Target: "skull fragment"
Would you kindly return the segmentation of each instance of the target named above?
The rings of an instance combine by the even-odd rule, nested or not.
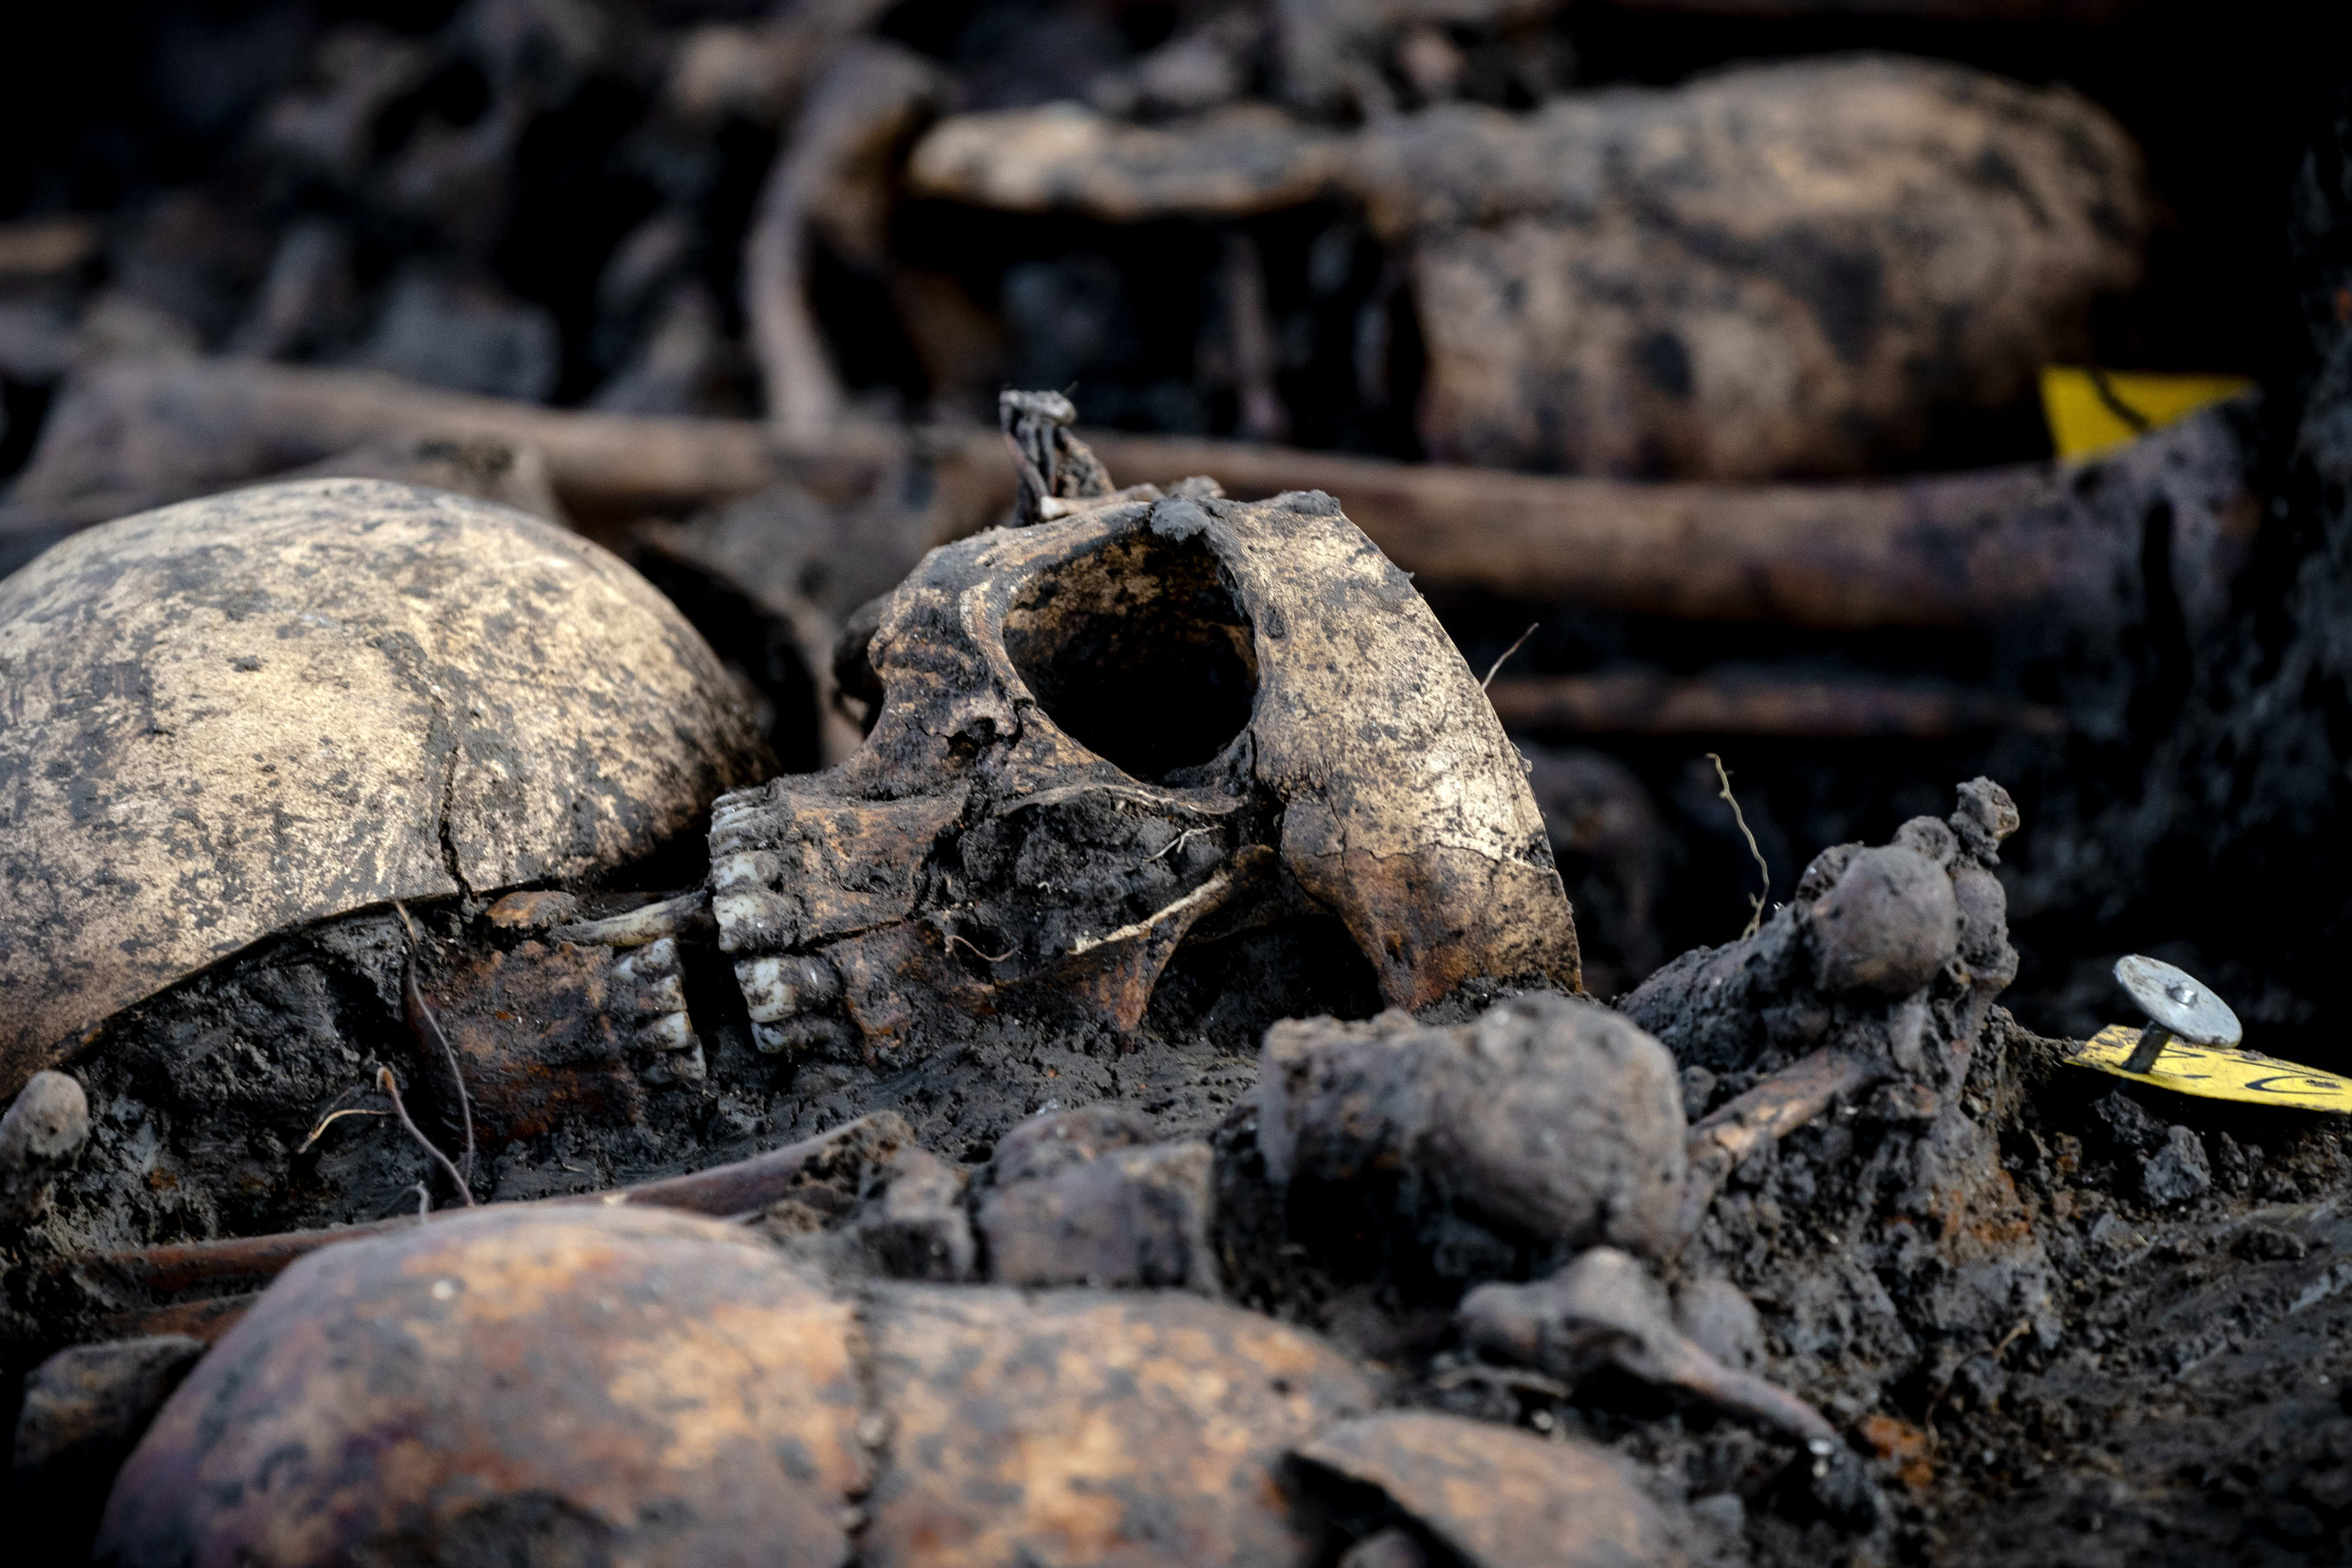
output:
[[[940,1019],[1011,1010],[1074,1014],[1122,1035],[1137,1027],[1159,976],[1178,947],[1306,913],[1340,920],[1393,1006],[1420,1007],[1479,976],[1579,986],[1573,921],[1519,760],[1471,673],[1403,574],[1319,491],[1244,505],[1191,481],[1172,496],[1129,492],[1045,506],[1052,519],[935,549],[882,606],[844,688],[880,692],[865,746],[837,768],[729,795],[713,811],[712,907],[762,1049],[782,1053],[856,1044],[870,1059],[913,1045]]]

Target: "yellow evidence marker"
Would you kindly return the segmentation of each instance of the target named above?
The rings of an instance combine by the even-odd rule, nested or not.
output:
[[[2352,1112],[2352,1079],[2269,1057],[2240,1046],[2218,1047],[2174,1041],[2165,1044],[2155,1066],[2144,1073],[2126,1068],[2144,1030],[2131,1026],[2109,1026],[2078,1047],[2070,1062],[2165,1089],[2199,1097],[2326,1111]]]
[[[2208,405],[2254,389],[2255,383],[2242,376],[2109,372],[2095,367],[2050,367],[2043,369],[2041,387],[2045,416],[2057,457],[2069,461],[2104,454]]]

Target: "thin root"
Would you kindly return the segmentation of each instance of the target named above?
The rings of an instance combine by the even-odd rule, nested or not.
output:
[[[389,1067],[379,1067],[377,1085],[390,1099],[394,1113],[412,1138],[451,1178],[464,1205],[475,1207],[475,1201],[467,1184],[456,1165],[422,1131],[408,1114],[401,1097],[395,1078]]]
[[[961,945],[986,963],[993,963],[1003,962],[1014,956],[1018,951],[1017,946],[999,954],[989,954],[969,940],[955,932],[945,933],[945,942],[951,945]]]
[[[1538,622],[1529,624],[1520,635],[1490,667],[1481,682],[1482,690],[1488,689],[1501,668],[1526,643],[1539,626]]]
[[[429,1055],[436,1051],[446,1065],[457,1092],[464,1137],[464,1152],[460,1187],[471,1204],[469,1188],[476,1161],[476,1142],[469,1096],[457,1059],[430,1005],[424,997],[416,977],[417,932],[404,906],[396,900],[393,905],[406,932],[408,944],[403,977],[403,1002],[406,1019],[418,1046]]]
[[[353,1107],[336,1110],[323,1116],[310,1131],[297,1150],[297,1153],[305,1152],[316,1142],[333,1121],[346,1116],[385,1116],[390,1112],[367,1108]]]
[[[1167,845],[1145,858],[1144,864],[1150,864],[1166,857],[1180,848],[1186,843],[1195,837],[1206,835],[1212,830],[1206,826],[1196,826],[1182,830]]]
[[[1729,805],[1737,826],[1758,865],[1763,880],[1763,892],[1751,898],[1751,917],[1741,933],[1742,938],[1754,935],[1759,929],[1770,886],[1770,874],[1769,866],[1744,818],[1744,815],[1732,792],[1727,772],[1718,753],[1709,752],[1706,756],[1715,764],[1720,785],[1720,797]]]

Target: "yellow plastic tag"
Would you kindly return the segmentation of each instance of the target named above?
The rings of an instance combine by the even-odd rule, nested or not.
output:
[[[2139,1040],[2139,1027],[2110,1025],[2080,1047],[2070,1061],[2138,1082],[2192,1096],[2319,1110],[2352,1112],[2352,1079],[2271,1058],[2242,1047],[2212,1047],[2167,1041],[2152,1071],[2143,1075],[2122,1070]]]
[[[2042,395],[2053,446],[2059,458],[2072,459],[2098,455],[2210,405],[2252,390],[2255,383],[2242,376],[2109,372],[2087,368],[2049,367],[2042,372]]]

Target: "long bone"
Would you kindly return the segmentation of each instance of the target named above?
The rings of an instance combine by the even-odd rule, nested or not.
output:
[[[67,1283],[118,1309],[103,1324],[110,1337],[183,1331],[211,1339],[226,1331],[259,1289],[294,1262],[326,1246],[433,1223],[462,1211],[452,1209],[417,1218],[406,1216],[359,1225],[141,1247],[57,1258],[45,1269],[53,1283]],[[817,1167],[845,1158],[878,1163],[912,1140],[911,1131],[897,1113],[884,1110],[762,1154],[696,1172],[598,1192],[542,1198],[499,1207],[637,1205],[723,1217],[752,1213],[785,1196],[803,1177]],[[193,1292],[210,1292],[204,1300],[173,1301]]]

